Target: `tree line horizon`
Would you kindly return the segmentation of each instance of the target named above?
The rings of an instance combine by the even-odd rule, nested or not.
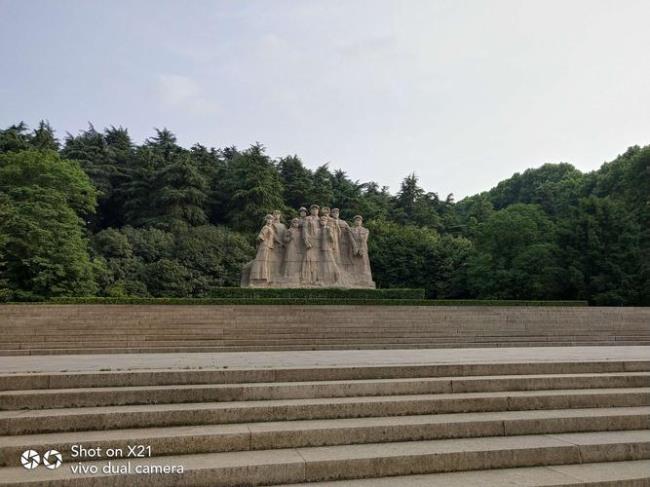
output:
[[[42,121],[31,131],[23,121],[0,130],[0,301],[36,300],[62,296],[149,297],[208,297],[216,287],[239,285],[241,267],[255,255],[255,238],[265,215],[278,208],[289,220],[310,203],[340,208],[343,220],[359,213],[370,231],[369,250],[372,272],[378,288],[424,288],[430,298],[460,299],[586,300],[597,305],[650,305],[650,146],[633,146],[595,171],[583,173],[568,163],[550,163],[512,175],[489,190],[455,201],[452,194],[443,198],[420,187],[416,174],[408,174],[395,194],[375,182],[352,181],[343,170],[333,170],[326,164],[310,170],[296,154],[272,159],[259,142],[243,150],[234,147],[210,148],[197,143],[189,149],[179,146],[173,133],[163,128],[139,145],[133,142],[126,128],[112,127],[99,131],[92,125],[59,141],[49,123]]]

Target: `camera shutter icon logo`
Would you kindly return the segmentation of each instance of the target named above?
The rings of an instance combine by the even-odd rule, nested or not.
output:
[[[38,452],[34,450],[25,450],[21,455],[21,463],[25,469],[30,469],[28,470],[35,469],[40,463],[40,456]]]
[[[53,449],[46,452],[43,457],[43,463],[46,468],[51,469],[56,469],[60,467],[63,461],[61,453],[58,451]]]
[[[21,455],[20,459],[22,466],[26,469],[31,470],[37,468],[41,462],[41,457],[36,450],[29,449],[24,451]],[[59,468],[63,462],[62,454],[56,450],[52,449],[45,452],[42,459],[42,462],[45,467],[52,470]]]

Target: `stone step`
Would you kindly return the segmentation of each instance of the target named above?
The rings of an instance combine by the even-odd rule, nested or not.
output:
[[[650,335],[633,334],[621,336],[591,334],[587,335],[550,333],[542,335],[487,336],[462,338],[455,334],[430,336],[419,334],[396,336],[389,336],[369,331],[358,336],[347,336],[344,332],[332,333],[333,336],[276,336],[269,333],[265,336],[240,338],[186,334],[181,337],[161,334],[154,335],[128,334],[103,336],[83,335],[68,339],[74,332],[51,337],[43,336],[37,338],[12,336],[0,341],[0,348],[20,350],[74,348],[82,347],[91,348],[99,348],[109,346],[125,348],[132,347],[189,347],[193,346],[242,348],[249,347],[278,347],[286,344],[295,347],[349,347],[371,345],[389,347],[396,345],[415,345],[421,342],[427,343],[430,348],[438,348],[452,344],[464,345],[502,344],[541,343],[551,342],[558,343],[592,343],[611,344],[619,342],[649,341]]]
[[[454,472],[485,469],[642,460],[650,459],[650,430],[645,430],[472,438],[302,448],[202,454],[151,458],[129,462],[132,472],[118,475],[101,473],[104,462],[87,462],[85,466],[96,466],[101,470],[96,474],[73,474],[70,467],[79,464],[67,463],[57,470],[37,469],[29,471],[21,467],[6,467],[0,470],[4,485],[23,486],[78,486],[83,482],[94,487],[144,485],[173,486],[209,485],[214,487],[240,485],[266,485],[346,479],[369,478],[441,472]],[[182,466],[183,474],[146,475],[137,471],[155,465]],[[128,464],[128,459],[112,462],[113,468]]]
[[[285,484],[277,487],[393,487],[397,485],[401,487],[502,487],[507,486],[528,487],[642,487],[650,485],[650,460],[639,460],[637,461],[607,462],[566,465],[556,465],[544,467],[526,467],[446,473],[414,475],[365,479],[292,484]]]
[[[546,323],[536,329],[530,328],[524,323],[476,323],[471,325],[459,323],[452,324],[438,323],[434,326],[430,321],[410,320],[407,312],[397,326],[395,317],[379,317],[371,322],[358,323],[358,320],[336,321],[329,323],[288,322],[286,314],[279,322],[261,321],[257,323],[242,323],[235,326],[233,322],[194,324],[176,322],[172,323],[146,323],[138,322],[139,329],[146,334],[161,332],[172,334],[178,334],[185,332],[215,333],[233,336],[261,335],[265,329],[276,335],[316,333],[328,334],[339,332],[358,333],[376,329],[381,333],[396,334],[396,330],[408,332],[422,332],[428,334],[449,334],[461,329],[468,331],[481,331],[488,334],[503,335],[507,332],[513,334],[542,334],[555,331],[565,334],[575,331],[579,334],[586,334],[591,331],[595,333],[636,333],[647,334],[647,329],[643,327],[643,322],[626,324],[620,327],[607,325],[598,327],[592,323],[577,324],[569,322],[560,324]],[[85,323],[54,321],[47,323],[38,322],[8,323],[2,329],[26,336],[30,332],[41,330],[47,335],[54,335],[58,332],[86,332],[94,334],[106,334],[105,322],[99,321]],[[133,323],[118,323],[111,324],[112,329],[133,334]]]
[[[182,323],[138,323],[139,328],[145,335],[161,332],[168,334],[176,334],[197,332],[211,334],[215,333],[237,337],[261,335],[265,329],[276,335],[306,334],[310,333],[333,334],[337,332],[360,333],[376,329],[381,333],[396,335],[396,331],[417,332],[433,335],[450,334],[462,328],[465,331],[479,331],[489,334],[499,335],[512,334],[543,334],[556,331],[565,334],[575,333],[586,336],[591,330],[595,333],[622,334],[638,333],[647,334],[647,329],[643,327],[643,323],[626,323],[623,327],[608,326],[596,326],[592,323],[576,324],[571,322],[559,324],[546,323],[535,329],[520,323],[476,323],[472,325],[437,323],[435,327],[430,322],[409,320],[408,312],[397,325],[395,317],[380,318],[370,322],[359,323],[355,320],[345,322],[337,321],[330,323],[306,323],[272,322],[262,321],[255,324],[245,322],[236,327],[232,321],[225,323],[186,324]],[[49,323],[7,323],[2,329],[26,336],[30,332],[41,330],[47,335],[54,335],[58,332],[86,332],[99,335],[106,334],[105,322],[99,320],[94,323],[77,323],[53,321]],[[133,323],[112,323],[112,329],[133,334]]]
[[[0,437],[0,466],[18,466],[21,452],[38,445],[41,450],[56,449],[69,459],[72,446],[81,444],[94,447],[127,449],[130,444],[150,445],[154,456],[161,456],[219,452],[369,443],[376,443],[491,436],[502,436],[616,430],[638,430],[650,427],[650,406],[642,407],[493,412],[320,420],[188,426],[24,435]],[[78,461],[92,461],[92,458],[82,458]]]
[[[332,353],[186,355],[54,357],[4,360],[0,383],[0,463],[0,485],[97,487],[103,485],[211,485],[325,484],[339,478],[353,486],[361,477],[382,485],[406,485],[419,475],[422,485],[440,485],[451,474],[450,485],[488,485],[474,474],[473,469],[491,469],[483,476],[495,485],[516,484],[518,476],[507,469],[537,469],[543,473],[526,476],[541,485],[578,485],[581,472],[576,471],[573,484],[565,482],[569,473],[549,484],[560,464],[600,463],[612,485],[650,485],[650,475],[639,478],[638,467],[650,458],[650,363],[641,347],[609,353],[586,349],[543,351],[539,349],[491,351],[489,361],[482,350],[424,353],[419,351]],[[74,444],[89,447],[122,448],[139,444],[152,447],[152,458],[131,460],[131,474],[74,474],[70,466],[104,466],[94,458],[71,459]],[[33,448],[42,453],[51,447],[64,453],[64,465],[56,471],[40,467],[30,472],[19,465],[19,454]],[[136,466],[183,465],[184,474],[136,474]],[[629,467],[627,477],[613,462],[630,462],[638,468]],[[113,462],[113,467],[126,464],[124,459]],[[29,373],[33,370],[60,372]]]
[[[32,342],[57,341],[70,337],[76,341],[83,340],[97,340],[112,339],[116,341],[138,338],[151,340],[157,337],[182,340],[189,337],[231,340],[236,341],[245,340],[258,341],[266,338],[303,340],[310,339],[330,340],[334,339],[391,338],[425,338],[433,340],[440,338],[455,338],[459,341],[470,341],[478,339],[522,339],[528,337],[547,337],[551,336],[587,338],[591,337],[600,338],[650,336],[650,332],[646,329],[627,328],[623,331],[583,329],[575,328],[532,330],[524,329],[518,330],[506,329],[483,330],[478,335],[459,335],[457,328],[443,329],[425,329],[391,324],[387,327],[377,325],[366,328],[326,328],[320,327],[302,330],[294,330],[285,328],[276,330],[267,328],[258,330],[224,330],[206,327],[201,329],[176,327],[172,329],[137,328],[138,334],[133,328],[127,329],[112,328],[114,334],[108,333],[106,329],[96,328],[83,329],[54,327],[43,330],[39,327],[22,327],[18,329],[7,329],[3,325],[3,330],[9,334],[2,337],[2,343],[10,343],[21,338],[30,338]]]
[[[561,341],[539,341],[535,342],[527,341],[506,343],[501,341],[478,343],[456,342],[442,343],[438,341],[426,342],[419,341],[408,345],[403,344],[381,345],[370,343],[355,345],[281,345],[273,347],[265,346],[229,346],[207,347],[203,346],[189,347],[178,346],[156,347],[145,346],[133,347],[108,346],[98,347],[91,347],[85,346],[77,348],[45,348],[23,349],[12,348],[0,349],[0,356],[41,355],[84,355],[88,354],[159,353],[253,352],[325,350],[387,350],[408,348],[415,349],[446,348],[487,348],[532,347],[613,346],[634,346],[641,345],[650,346],[650,337],[648,340],[582,341],[571,340]]]
[[[429,326],[412,325],[407,322],[402,322],[398,325],[393,322],[379,322],[362,326],[351,324],[339,324],[335,326],[317,325],[292,326],[284,323],[280,326],[273,326],[265,323],[257,327],[225,327],[216,325],[186,326],[179,324],[138,327],[139,335],[132,325],[114,326],[108,330],[100,324],[92,325],[76,325],[53,323],[44,329],[42,324],[36,325],[3,325],[3,330],[12,334],[2,337],[2,341],[9,341],[13,338],[22,337],[29,337],[39,340],[61,338],[68,336],[102,338],[113,337],[117,339],[130,336],[141,336],[146,337],[165,336],[181,338],[188,336],[201,336],[231,339],[262,338],[269,335],[280,338],[314,338],[319,337],[326,338],[363,337],[374,331],[376,335],[388,337],[419,336],[434,338],[457,335],[460,327],[439,325],[435,327]],[[566,336],[649,336],[649,331],[642,324],[626,326],[623,330],[615,330],[611,328],[595,328],[588,326],[573,326],[564,324],[560,327],[545,326],[536,330],[531,329],[525,325],[502,327],[503,326],[464,328],[466,332],[481,332],[480,335],[472,336],[468,334],[456,337],[466,339],[492,337],[507,338],[511,336],[545,336],[555,334]],[[109,331],[117,331],[119,336],[112,335]],[[35,331],[40,334],[34,336]]]
[[[438,341],[431,343],[421,340],[414,339],[413,341],[393,341],[395,340],[369,342],[365,340],[358,343],[348,341],[338,344],[309,341],[301,344],[288,341],[282,341],[275,345],[262,341],[248,345],[231,344],[220,342],[212,343],[208,340],[156,342],[128,342],[114,343],[110,342],[100,343],[82,343],[75,345],[63,342],[58,344],[48,343],[43,346],[36,344],[23,344],[6,348],[7,351],[15,350],[41,354],[45,350],[52,354],[68,354],[68,351],[79,351],[85,354],[92,350],[98,350],[104,353],[131,353],[136,350],[140,353],[174,351],[198,352],[203,351],[264,351],[303,350],[339,350],[372,349],[423,348],[465,348],[525,346],[561,346],[562,342],[547,340],[517,342],[513,341],[460,343]],[[569,344],[594,346],[603,345],[626,345],[638,342],[636,340],[627,342],[621,341],[612,342],[608,341],[590,341],[589,343],[572,340]]]
[[[420,341],[408,344],[380,344],[366,343],[355,345],[310,345],[246,346],[180,346],[176,345],[160,347],[146,346],[131,347],[117,346],[92,346],[84,345],[77,348],[37,348],[25,349],[10,347],[4,349],[0,348],[0,356],[43,355],[107,354],[175,353],[237,352],[295,351],[328,350],[387,350],[408,348],[412,349],[451,348],[487,348],[532,347],[609,346],[650,346],[650,338],[642,340],[637,339],[623,340],[572,340],[505,342],[501,341],[489,342],[454,342],[442,343],[438,341],[424,342]]]
[[[400,341],[374,342],[327,344],[320,342],[310,342],[298,345],[287,340],[278,345],[265,344],[261,340],[258,344],[234,345],[226,343],[212,343],[206,340],[199,340],[182,342],[176,341],[149,343],[144,342],[100,343],[82,343],[75,345],[68,343],[53,344],[49,343],[41,346],[36,344],[0,347],[1,354],[18,353],[25,355],[33,355],[107,353],[128,353],[211,352],[282,351],[334,350],[361,350],[365,349],[390,350],[394,349],[469,348],[545,347],[570,346],[612,346],[647,345],[650,341],[639,341],[638,339],[610,341],[586,341],[573,340],[564,342],[548,339],[533,341],[499,341],[463,343],[455,341],[446,342],[438,340],[432,343],[420,339],[409,342]]]
[[[264,338],[264,331],[275,337],[296,337],[300,338],[317,336],[328,337],[366,335],[374,331],[381,336],[401,337],[403,334],[432,337],[457,335],[461,339],[469,339],[477,337],[540,336],[555,334],[566,336],[631,336],[635,335],[648,336],[649,332],[642,322],[638,325],[628,324],[621,328],[609,327],[595,327],[589,324],[583,325],[575,325],[568,323],[556,326],[544,325],[536,329],[523,325],[502,324],[478,325],[471,327],[452,326],[411,323],[404,321],[398,322],[387,319],[361,325],[356,323],[337,323],[334,327],[323,323],[312,325],[292,325],[284,323],[260,323],[257,327],[243,326],[233,326],[232,322],[228,326],[215,325],[187,326],[176,324],[149,326],[139,324],[137,329],[144,335],[152,336],[161,335],[195,335],[218,336],[235,339],[251,338]],[[43,329],[44,324],[30,324],[11,326],[3,326],[3,330],[25,336],[33,332],[42,331],[44,337],[53,338],[64,334],[82,336],[106,337],[110,335],[101,323],[92,325],[75,325],[51,323],[47,329]],[[134,324],[124,325],[114,324],[111,329],[123,334],[135,336]],[[477,335],[471,336],[472,331]]]
[[[129,347],[202,346],[251,347],[258,346],[275,347],[287,344],[294,346],[356,346],[369,344],[387,346],[399,344],[409,345],[424,342],[434,345],[434,349],[438,343],[444,345],[456,343],[463,344],[504,343],[502,344],[528,342],[533,343],[542,342],[593,342],[612,343],[620,341],[649,340],[650,336],[615,336],[591,334],[583,336],[574,334],[566,335],[553,334],[520,336],[512,335],[505,337],[494,336],[474,337],[462,339],[455,335],[426,336],[422,335],[404,336],[384,336],[370,331],[363,336],[354,337],[338,335],[330,337],[276,337],[270,334],[254,339],[249,337],[243,338],[195,336],[190,334],[179,337],[168,335],[143,336],[139,334],[130,335],[97,337],[93,336],[78,336],[73,339],[67,339],[67,334],[54,337],[40,337],[36,339],[13,337],[0,342],[2,348],[26,349],[91,347],[114,346]]]
[[[548,375],[448,377],[397,379],[375,379],[365,380],[224,384],[79,388],[69,389],[25,390],[0,392],[0,410],[35,409],[147,404],[241,401],[334,397],[376,396],[429,394],[464,392],[520,391],[531,390],[650,387],[650,372],[625,372],[604,374],[564,374]]]
[[[521,323],[529,323],[532,331],[544,326],[572,326],[619,329],[647,323],[650,312],[645,308],[541,307],[532,306],[520,307],[449,306],[441,307],[350,305],[322,305],[312,306],[290,305],[271,306],[237,305],[197,305],[191,306],[169,305],[72,305],[22,304],[18,305],[5,305],[0,311],[0,320],[14,325],[33,324],[49,325],[55,323],[83,324],[90,323],[117,326],[163,324],[189,325],[212,324],[230,328],[243,327],[256,323],[261,325],[281,327],[293,323],[304,323],[327,326],[338,323],[357,325],[373,324],[383,320],[391,320],[396,323],[413,322],[425,326],[489,326],[519,327]],[[271,309],[272,313],[264,312]]]
[[[650,406],[650,388],[618,388],[614,389],[587,389],[466,393],[299,399],[171,404],[116,406],[12,411],[0,411],[0,435],[16,435],[36,433],[152,427],[298,420],[303,419],[325,419],[472,412],[609,407]]]
[[[607,374],[629,372],[650,372],[650,360],[611,361],[585,361],[576,362],[557,361],[539,362],[503,362],[419,364],[318,366],[258,368],[180,369],[111,370],[92,372],[14,373],[0,374],[0,390],[57,389],[101,387],[179,385],[202,384],[224,384],[320,381],[456,377],[579,374]]]

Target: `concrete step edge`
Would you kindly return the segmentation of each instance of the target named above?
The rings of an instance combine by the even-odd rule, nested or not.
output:
[[[201,403],[49,409],[26,411],[0,411],[0,434],[7,435],[104,429],[108,430],[141,427],[236,423],[307,419],[325,419],[469,412],[487,412],[491,411],[643,406],[650,405],[650,388],[624,388],[618,389],[604,389],[437,394],[340,398],[295,399],[260,401],[245,401],[214,403]]]
[[[58,389],[36,389],[0,392],[0,410],[41,409],[146,404],[176,404],[198,402],[312,398],[321,397],[345,397],[445,393],[549,390],[558,389],[581,389],[650,387],[650,372],[620,372],[596,374],[543,374],[491,376],[374,379],[328,381],[297,381],[293,382],[225,384],[202,384],[155,386],[135,386]]]
[[[19,465],[20,453],[37,445],[40,450],[57,449],[67,460],[74,445],[83,445],[104,448],[122,448],[125,452],[129,445],[139,444],[151,446],[154,456],[184,455],[189,454],[334,445],[492,436],[504,436],[615,430],[637,430],[650,427],[650,406],[644,407],[566,410],[518,411],[364,418],[323,420],[286,421],[264,423],[250,423],[223,425],[209,425],[80,432],[0,437],[0,466]],[[78,461],[92,461],[92,458],[82,458]]]
[[[648,430],[599,433],[586,433],[478,438],[336,446],[205,454],[113,461],[113,467],[130,463],[132,467],[157,465],[182,466],[182,474],[156,475],[156,485],[164,487],[183,485],[209,485],[216,487],[239,485],[266,485],[346,479],[366,478],[486,469],[621,461],[646,460],[650,458],[650,437]],[[29,471],[21,467],[4,467],[0,472],[6,485],[36,486],[47,480],[48,487],[78,484],[82,480],[92,477],[92,487],[134,485],[148,477],[141,473],[109,474],[77,475],[70,473],[71,462],[56,470],[39,470]],[[104,462],[87,462],[86,466],[104,466]]]
[[[169,369],[71,371],[48,373],[0,373],[0,390],[5,390],[124,386],[234,383],[289,382],[340,380],[355,380],[436,377],[464,377],[506,375],[544,375],[559,374],[633,372],[650,372],[650,360],[633,360],[631,361],[534,362],[439,364],[390,365],[386,364],[368,365],[304,367],[244,368],[187,369],[183,370]]]
[[[428,474],[367,479],[291,484],[283,484],[276,487],[393,487],[397,484],[401,487],[468,487],[472,486],[491,487],[502,487],[506,485],[521,487],[640,487],[650,485],[650,460],[591,463],[547,466],[541,467],[521,467],[461,472]]]

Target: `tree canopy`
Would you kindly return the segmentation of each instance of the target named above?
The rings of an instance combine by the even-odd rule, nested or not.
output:
[[[265,214],[280,208],[288,219],[297,214],[298,208],[312,203],[340,208],[344,219],[361,213],[371,233],[369,253],[376,283],[382,287],[424,287],[432,298],[585,299],[598,305],[650,305],[650,147],[633,146],[598,170],[584,174],[568,163],[548,164],[516,174],[490,190],[458,201],[423,189],[416,174],[407,174],[395,195],[373,181],[359,182],[327,164],[310,168],[295,154],[274,160],[260,143],[242,150],[235,147],[209,148],[198,143],[188,149],[180,146],[171,130],[160,129],[141,144],[135,144],[124,127],[110,127],[98,132],[93,125],[75,135],[67,134],[61,144],[50,124],[42,120],[33,131],[22,121],[0,131],[0,300],[35,299],[66,295],[207,297],[214,287],[238,285],[241,266],[254,255],[254,238]]]

